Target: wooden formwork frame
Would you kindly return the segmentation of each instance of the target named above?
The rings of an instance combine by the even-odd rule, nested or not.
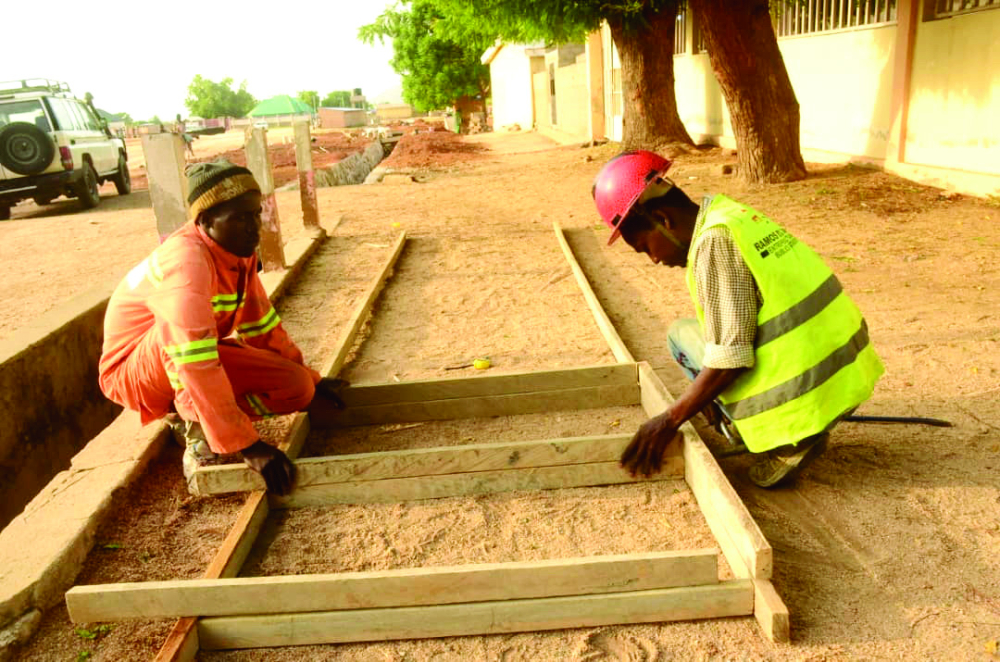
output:
[[[301,478],[289,498],[266,500],[258,477],[240,467],[216,467],[199,473],[195,484],[204,494],[255,489],[205,579],[76,587],[66,594],[70,616],[77,622],[180,616],[184,636],[172,636],[157,660],[191,660],[199,649],[241,648],[502,633],[754,614],[771,640],[788,640],[788,612],[771,584],[772,550],[692,425],[682,427],[683,445],[677,445],[658,478],[684,476],[736,578],[718,581],[718,550],[695,550],[368,572],[260,578],[235,578],[271,506],[281,508],[418,499],[525,489],[542,489],[633,482],[616,462],[629,437],[622,435],[358,454],[297,461]],[[429,380],[347,388],[344,425],[504,415],[562,408],[641,404],[649,417],[663,412],[673,400],[655,372],[645,363],[634,363],[587,283],[557,223],[556,233],[599,325],[620,363],[612,366],[447,380]],[[308,419],[300,416],[289,437],[289,444],[299,448],[308,432]],[[366,303],[369,309],[402,248],[403,237]],[[331,374],[336,374],[353,341],[352,333],[349,344],[338,351]],[[368,312],[359,313],[351,326],[356,334]],[[265,602],[269,613],[258,613]]]

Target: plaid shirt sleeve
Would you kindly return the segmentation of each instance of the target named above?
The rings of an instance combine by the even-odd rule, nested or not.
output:
[[[719,369],[749,368],[755,364],[754,345],[758,312],[763,301],[756,283],[728,229],[718,226],[705,232],[698,244],[694,265],[696,287],[699,304],[704,312],[703,331],[706,342],[703,366]]]

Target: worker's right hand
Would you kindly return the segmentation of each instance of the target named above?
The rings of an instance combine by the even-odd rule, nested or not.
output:
[[[294,483],[296,472],[296,467],[282,451],[258,439],[254,444],[239,453],[248,467],[261,475],[266,483],[268,492],[281,496],[288,495]]]

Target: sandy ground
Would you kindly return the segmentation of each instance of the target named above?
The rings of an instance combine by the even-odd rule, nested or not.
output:
[[[972,199],[949,196],[882,173],[854,167],[813,166],[808,180],[785,185],[750,188],[717,173],[718,165],[735,160],[725,150],[681,157],[671,173],[693,196],[722,191],[767,213],[823,255],[863,310],[888,373],[859,413],[936,416],[954,421],[954,428],[844,424],[834,432],[829,449],[792,488],[766,492],[750,486],[743,473],[748,457],[725,460],[723,467],[775,549],[775,586],[792,611],[794,643],[778,647],[765,641],[751,618],[677,624],[573,630],[549,633],[202,655],[211,660],[833,660],[872,659],[943,660],[991,659],[987,648],[1000,637],[1000,496],[994,472],[1000,467],[1000,357],[1000,286],[995,255],[1000,242],[1000,208]],[[610,316],[634,355],[653,364],[676,395],[685,387],[667,352],[665,330],[674,318],[693,314],[680,271],[655,266],[623,246],[605,247],[607,233],[593,214],[589,183],[614,147],[539,149],[536,133],[475,136],[495,149],[476,161],[422,174],[420,184],[346,187],[320,191],[323,222],[345,219],[298,287],[300,309],[281,312],[314,359],[333,341],[319,331],[346,319],[352,301],[383,258],[398,223],[414,238],[348,376],[357,381],[441,375],[444,366],[486,353],[497,360],[496,371],[598,363],[610,360],[570,278],[559,279],[560,255],[550,224],[560,220]],[[111,278],[142,257],[155,239],[149,209],[106,206],[85,214],[45,215],[0,224],[6,291],[1,331],[8,331],[100,278]],[[454,520],[456,542],[479,522],[503,521],[502,508],[456,500],[452,509],[400,510],[374,508],[323,516],[325,536],[368,541],[362,531],[385,530],[422,540],[400,523],[429,519],[434,511]],[[79,639],[58,609],[24,659],[69,659],[86,647],[98,660],[145,659],[156,646],[157,624],[121,625],[95,643]],[[147,563],[115,557],[111,568],[101,546],[92,555],[81,581],[115,581]],[[194,575],[220,532],[200,533],[195,522],[185,544],[193,547],[174,576]],[[606,431],[609,415],[597,409],[587,421],[551,421],[554,436],[579,429]],[[161,511],[168,520],[183,504],[182,488],[167,483]],[[295,193],[278,194],[283,224],[298,217]],[[574,545],[619,534],[627,524],[608,529],[592,525]],[[638,493],[618,510],[650,522]],[[340,564],[375,562],[380,549],[367,546]],[[512,498],[517,510],[540,507],[555,496]],[[290,557],[296,563],[331,557],[325,548],[314,557],[302,549]],[[455,542],[448,553],[474,559],[479,552]],[[691,526],[682,507],[667,518],[677,528]],[[218,508],[222,522],[238,506],[198,504],[197,509]],[[532,530],[520,532],[518,550],[530,549]],[[313,306],[313,295],[330,299],[329,314]],[[400,433],[365,433],[404,445]],[[529,428],[529,422],[509,421],[497,429]],[[483,433],[448,432],[457,441]],[[309,538],[288,536],[288,550]],[[118,535],[115,528],[104,528],[101,541]],[[702,427],[709,444],[721,443]]]

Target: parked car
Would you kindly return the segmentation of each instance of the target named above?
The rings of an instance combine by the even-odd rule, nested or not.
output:
[[[132,191],[124,140],[112,135],[104,121],[100,119],[92,106],[74,97],[66,83],[39,78],[9,82],[0,82],[0,220],[9,220],[11,207],[24,199],[32,199],[40,205],[48,204],[61,195],[79,199],[83,208],[93,208],[100,203],[99,186],[106,181],[113,181],[120,196]]]

